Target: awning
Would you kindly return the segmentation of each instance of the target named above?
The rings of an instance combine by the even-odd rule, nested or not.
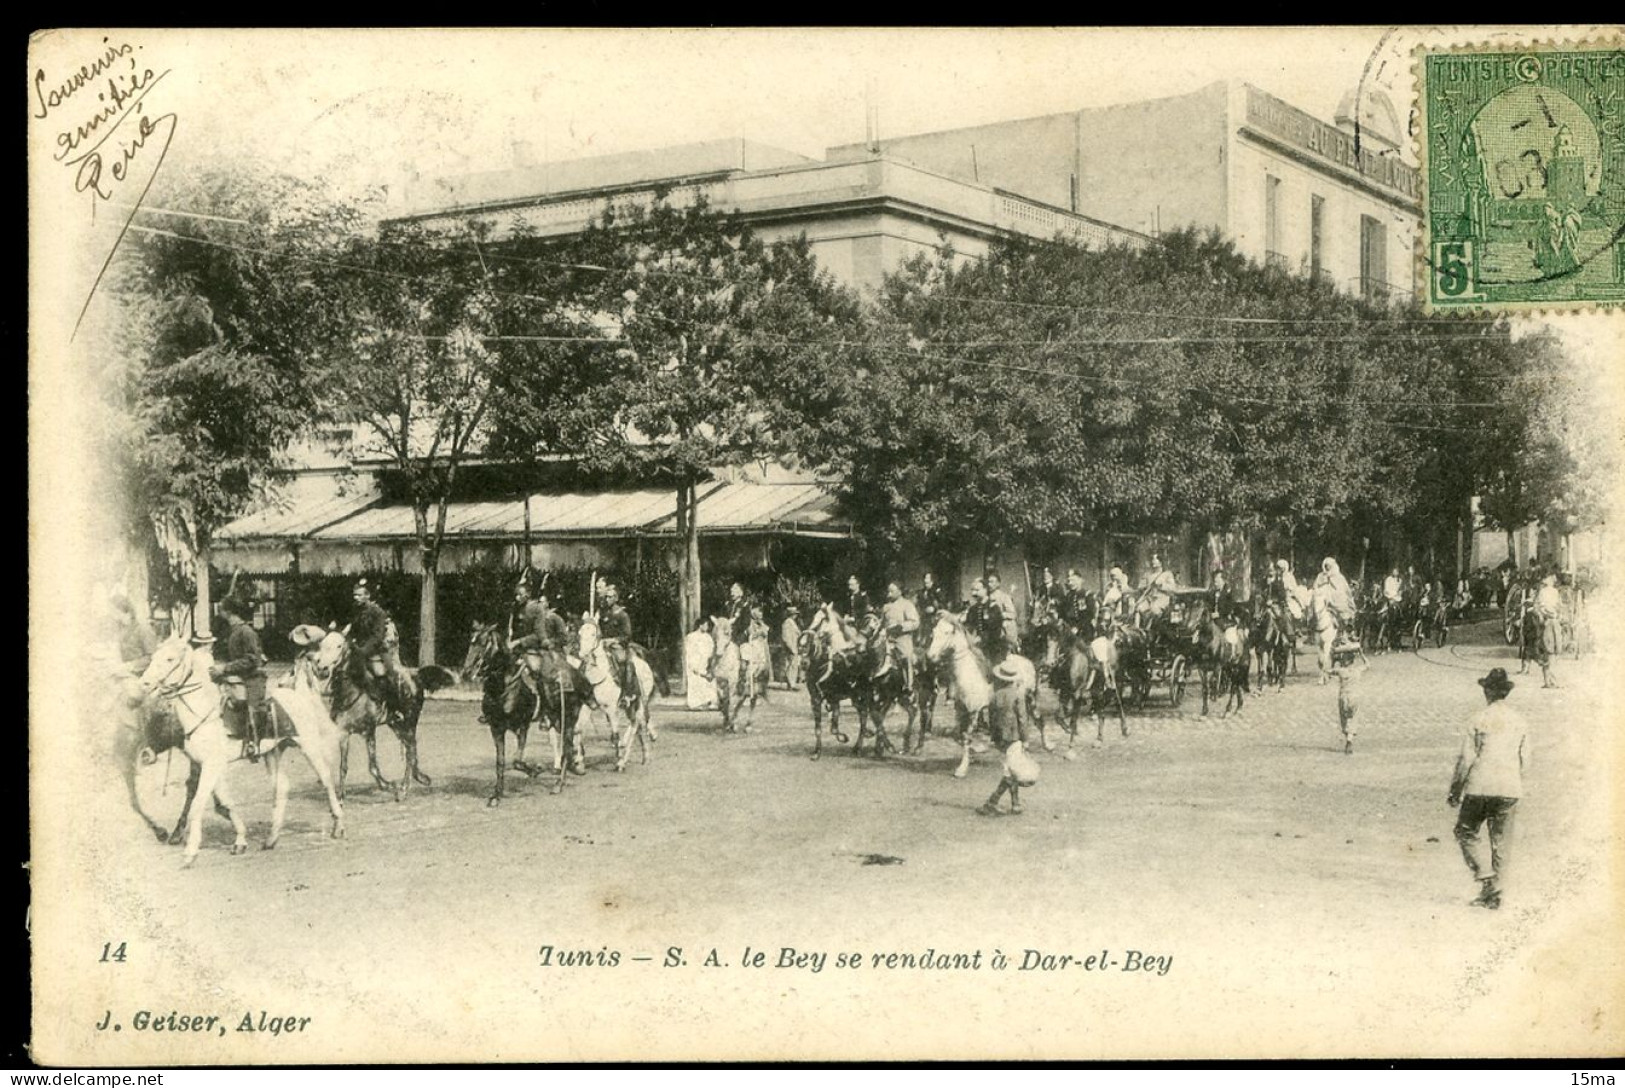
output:
[[[697,505],[701,535],[756,534],[850,536],[850,526],[835,516],[834,499],[815,483],[780,483],[725,482],[702,485]],[[534,540],[676,535],[675,490],[666,489],[532,494],[529,498],[529,537]],[[279,511],[261,512],[238,520],[221,531],[220,538],[235,541],[304,540],[325,544],[414,541],[416,534],[413,511],[407,504],[380,504],[375,496],[368,502],[344,504],[331,498]],[[452,502],[447,509],[446,534],[448,540],[522,541],[526,534],[526,499],[517,498],[486,502]]]
[[[286,541],[306,538],[328,526],[368,509],[381,501],[377,488],[367,485],[347,494],[300,495],[297,491],[284,497],[274,505],[235,520],[216,532],[215,537],[219,542]]]

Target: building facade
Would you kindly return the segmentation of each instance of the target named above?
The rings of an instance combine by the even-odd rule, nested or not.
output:
[[[1339,288],[1377,301],[1414,295],[1415,247],[1421,212],[1419,173],[1402,159],[1403,130],[1390,102],[1382,94],[1348,95],[1329,124],[1247,83],[1221,82],[1178,96],[883,140],[879,150],[891,160],[1005,189],[1084,215],[1150,234],[1187,227],[1219,230],[1248,258],[1291,272],[1326,279]],[[833,162],[873,155],[867,144],[830,148]]]
[[[521,223],[538,237],[564,236],[581,231],[611,207],[653,203],[662,192],[674,207],[689,207],[702,198],[718,211],[739,214],[759,236],[770,242],[805,236],[817,261],[841,282],[864,291],[878,289],[885,275],[916,254],[935,254],[948,245],[960,259],[978,259],[998,236],[1066,237],[1091,246],[1144,244],[1147,236],[1042,200],[870,152],[827,163],[740,139],[674,147],[646,154],[607,156],[549,167],[525,167],[441,181],[410,195],[399,218],[432,228],[482,224],[499,241]]]

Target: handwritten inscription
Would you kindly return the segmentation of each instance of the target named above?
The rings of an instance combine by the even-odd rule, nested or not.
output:
[[[74,328],[75,335],[105,272],[152,186],[173,142],[179,120],[174,112],[158,113],[148,107],[147,98],[171,70],[157,70],[141,61],[139,44],[103,37],[99,54],[64,73],[37,68],[31,79],[34,103],[31,119],[54,129],[52,158],[69,172],[75,193],[87,195],[93,216],[97,206],[113,200],[126,185],[142,184],[86,296]]]

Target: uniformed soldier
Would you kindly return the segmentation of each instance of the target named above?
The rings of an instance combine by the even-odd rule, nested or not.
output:
[[[1003,645],[1003,652],[1007,653],[1015,649],[1019,644],[1020,631],[1017,609],[1010,594],[1002,588],[1000,577],[996,571],[990,571],[986,576],[989,603],[998,607],[1002,621],[1000,639]]]
[[[517,656],[522,665],[520,680],[536,699],[536,717],[541,717],[542,697],[538,687],[543,651],[562,652],[569,639],[568,629],[562,617],[550,607],[545,590],[534,600],[528,581],[522,578],[515,589],[515,607],[509,623],[509,652]]]
[[[1005,614],[999,603],[995,600],[986,581],[980,580],[972,584],[972,607],[966,618],[975,617],[974,629],[979,637],[982,650],[990,665],[996,666],[1002,662],[1009,652],[1009,646],[1006,640],[1007,623]]]
[[[222,714],[228,734],[242,739],[246,756],[252,761],[257,761],[262,750],[274,739],[274,720],[266,705],[267,686],[264,668],[265,659],[259,637],[252,624],[253,601],[245,595],[230,595],[222,602],[221,609],[227,619],[229,630],[222,659],[209,670],[209,677],[223,688]]]
[[[345,633],[350,642],[349,669],[352,680],[365,692],[393,712],[398,704],[385,653],[385,645],[390,623],[388,615],[373,599],[371,584],[367,578],[360,578],[352,591],[355,609]]]
[[[1094,619],[1094,601],[1092,595],[1086,590],[1083,576],[1075,567],[1068,571],[1065,587],[1058,600],[1056,608],[1057,617],[1064,629],[1074,637],[1086,634],[1092,628]]]
[[[932,571],[926,571],[923,576],[921,587],[916,594],[914,600],[923,625],[929,626],[934,623],[936,616],[949,604],[946,592],[938,584]]]
[[[854,629],[861,631],[867,626],[867,621],[873,610],[870,600],[862,588],[858,575],[854,574],[849,577],[847,585],[849,598],[847,604],[846,615],[849,622]]]
[[[599,625],[601,642],[617,669],[624,698],[636,697],[637,681],[631,665],[634,649],[632,620],[619,598],[618,586],[605,582],[602,589]]]

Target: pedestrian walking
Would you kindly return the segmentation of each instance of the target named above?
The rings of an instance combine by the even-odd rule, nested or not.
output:
[[[787,609],[786,614],[780,628],[780,636],[783,658],[783,676],[787,690],[794,690],[800,682],[802,665],[800,645],[801,639],[801,629],[797,621],[793,607]]]
[[[1020,677],[1012,663],[1004,662],[992,670],[993,690],[988,709],[988,721],[993,742],[1004,754],[1001,779],[996,789],[978,810],[979,814],[987,816],[998,815],[998,802],[1005,793],[1010,793],[1010,815],[1020,815],[1023,811],[1019,798],[1020,787],[1035,785],[1038,775],[1038,767],[1022,746],[1026,722],[1025,695],[1019,683]]]
[[[1338,708],[1340,729],[1343,737],[1345,755],[1352,755],[1355,733],[1355,719],[1358,705],[1359,681],[1368,669],[1358,642],[1336,647],[1333,652],[1333,661],[1330,673],[1338,680]]]
[[[1491,910],[1500,908],[1516,807],[1523,793],[1523,774],[1529,763],[1528,728],[1522,717],[1505,702],[1515,685],[1502,668],[1496,668],[1478,682],[1485,694],[1486,706],[1474,713],[1465,730],[1447,801],[1453,807],[1460,806],[1454,834],[1470,872],[1480,883],[1480,893],[1471,903]],[[1480,829],[1487,826],[1491,858],[1486,868],[1479,855]]]

